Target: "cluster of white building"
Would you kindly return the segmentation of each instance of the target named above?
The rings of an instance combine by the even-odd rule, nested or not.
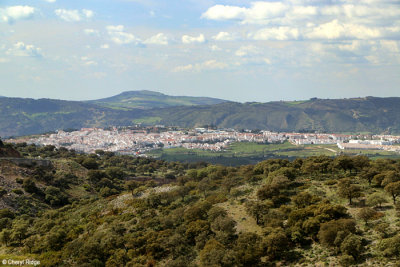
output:
[[[24,141],[28,143],[34,143],[38,145],[53,145],[57,147],[64,147],[78,151],[90,153],[100,149],[106,151],[116,152],[124,154],[143,154],[153,149],[181,147],[189,149],[200,149],[216,151],[220,151],[224,149],[234,142],[278,143],[288,141],[295,145],[310,145],[315,144],[319,145],[336,144],[339,148],[344,150],[351,149],[387,150],[400,152],[400,146],[395,146],[394,143],[400,143],[400,136],[382,135],[372,135],[374,136],[360,135],[327,134],[305,133],[282,133],[267,131],[262,131],[255,133],[250,131],[240,132],[232,129],[218,130],[214,130],[202,128],[197,128],[189,130],[167,130],[159,132],[155,132],[145,128],[137,129],[123,129],[113,128],[109,130],[94,128],[82,128],[81,130],[71,132],[59,131],[53,134],[43,135],[38,138],[32,138]]]
[[[202,149],[207,150],[220,151],[227,147],[231,142],[243,142],[243,141],[264,143],[265,142],[281,142],[287,139],[279,134],[272,134],[262,133],[240,132],[233,130],[213,130],[198,128],[189,131],[183,130],[175,131],[153,132],[149,132],[145,129],[138,130],[120,129],[114,128],[110,130],[95,128],[82,128],[81,130],[71,132],[59,131],[53,134],[43,135],[37,138],[33,138],[25,141],[28,143],[34,143],[38,145],[53,145],[57,147],[64,147],[87,153],[92,153],[96,150],[100,149],[106,151],[116,152],[124,154],[142,154],[152,149],[182,147],[189,149]]]
[[[400,136],[384,135],[354,135],[332,134],[312,134],[290,133],[286,133],[285,135],[292,144],[299,145],[322,144],[322,145],[331,144],[335,144],[342,150],[382,150],[400,152],[400,146],[394,145],[400,143]]]

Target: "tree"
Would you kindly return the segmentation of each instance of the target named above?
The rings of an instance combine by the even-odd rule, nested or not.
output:
[[[245,233],[240,233],[236,242],[236,244],[233,249],[235,253],[236,259],[238,266],[257,266],[259,263],[263,254],[261,239],[258,235],[254,233],[247,232]]]
[[[136,191],[134,190],[140,186],[140,184],[139,183],[133,180],[131,182],[130,180],[127,184],[127,189],[131,191],[132,197],[135,197],[134,191]]]
[[[24,240],[24,244],[26,248],[27,247],[29,251],[29,253],[32,253],[32,249],[37,243],[38,245],[38,239],[36,235],[33,235]]]
[[[208,221],[212,222],[219,217],[226,217],[227,215],[227,214],[226,210],[222,208],[217,206],[213,206],[208,212],[207,214],[208,216]]]
[[[10,242],[12,232],[11,231],[7,229],[3,229],[3,230],[0,234],[0,241],[7,246],[8,246],[9,240]]]
[[[393,203],[396,204],[396,199],[400,194],[400,181],[392,183],[390,183],[385,186],[384,190],[389,193],[392,197],[393,199]]]
[[[359,176],[360,178],[368,181],[369,185],[371,185],[372,181],[377,174],[379,174],[379,171],[372,167],[373,168],[367,168],[362,171]]]
[[[356,260],[358,259],[363,250],[363,247],[361,239],[359,236],[353,234],[349,234],[343,241],[340,246],[340,251],[344,254],[346,254],[352,256]]]
[[[223,245],[214,239],[210,239],[206,244],[200,253],[200,258],[201,266],[234,266],[234,259],[232,254],[227,251]]]
[[[247,211],[251,216],[255,218],[257,225],[260,224],[260,220],[264,214],[267,214],[269,209],[272,207],[272,203],[265,203],[257,201],[250,201],[246,203]]]
[[[216,236],[215,238],[220,242],[223,244],[229,246],[227,245],[233,244],[232,243],[236,236],[236,231],[235,227],[237,222],[229,217],[218,216],[211,224],[211,228],[213,232],[214,232]]]
[[[27,231],[29,226],[27,221],[21,220],[17,220],[19,221],[14,221],[12,230],[11,237],[12,239],[18,241],[18,242],[21,247],[22,243],[22,239],[23,241],[27,236]]]
[[[292,200],[296,205],[299,208],[304,208],[321,200],[320,199],[320,198],[316,196],[312,195],[307,192],[300,192],[300,193],[293,197]]]
[[[338,184],[338,192],[339,196],[346,198],[349,200],[349,204],[352,205],[352,200],[361,196],[361,190],[360,186],[352,184],[350,179],[348,178],[344,178],[343,180],[342,178]]]
[[[53,186],[48,186],[45,191],[45,199],[50,205],[55,206],[59,206],[64,205],[68,203],[68,196],[58,188]]]
[[[201,220],[197,220],[189,223],[187,227],[186,234],[187,238],[192,242],[194,242],[196,237],[203,233],[205,233],[208,235],[210,232],[210,226],[208,222],[208,221]]]
[[[270,199],[275,196],[277,196],[281,193],[280,192],[279,188],[278,188],[274,186],[268,185],[264,185],[262,188],[257,191],[257,195],[258,199],[263,200]]]
[[[124,178],[125,174],[121,167],[108,167],[105,171],[106,175],[112,179],[116,179],[120,180]]]
[[[337,238],[340,232],[344,233],[344,236],[348,235],[348,234],[356,231],[356,222],[352,219],[340,219],[338,220],[332,220],[328,222],[321,224],[320,229],[318,233],[318,238],[322,245],[329,247],[335,247],[340,246],[341,238]]]
[[[64,245],[65,240],[67,235],[64,229],[60,228],[55,229],[53,228],[52,230],[46,237],[47,244],[50,249],[56,251],[61,249]]]
[[[23,188],[27,193],[31,193],[31,194],[36,193],[40,190],[36,187],[35,181],[34,183],[33,179],[29,178],[23,181]]]
[[[93,170],[98,169],[99,166],[97,162],[94,158],[87,158],[83,160],[82,165],[83,166],[88,169],[89,169]]]
[[[360,155],[352,158],[353,162],[353,165],[355,169],[359,172],[364,169],[367,168],[369,168],[370,164],[370,159],[366,156],[362,156]]]
[[[334,159],[332,165],[333,169],[342,170],[346,172],[346,171],[350,171],[354,169],[355,168],[354,163],[351,157],[344,155],[343,156],[339,156]]]
[[[369,220],[370,220],[378,213],[373,209],[368,207],[364,207],[366,208],[363,208],[359,211],[358,216],[360,219],[364,220],[365,224],[367,225]]]
[[[367,204],[370,206],[379,206],[380,209],[382,206],[382,204],[387,203],[387,201],[386,199],[381,193],[377,192],[372,194],[367,198]]]
[[[239,185],[242,179],[241,178],[236,176],[228,175],[223,179],[222,184],[223,188],[229,193],[231,192],[231,189]]]
[[[279,230],[271,233],[265,238],[265,242],[267,253],[272,259],[275,259],[280,258],[283,252],[288,250],[289,241],[283,230]]]

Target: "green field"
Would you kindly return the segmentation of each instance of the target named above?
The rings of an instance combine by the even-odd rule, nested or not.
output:
[[[365,155],[373,159],[382,158],[400,158],[400,154],[394,152],[375,150],[355,151],[342,151],[335,145],[309,145],[297,146],[287,142],[280,144],[262,144],[246,142],[232,143],[226,150],[218,152],[196,149],[175,148],[154,150],[148,153],[149,156],[169,161],[193,162],[202,161],[210,162],[216,164],[231,165],[252,164],[270,158],[284,158],[291,159],[322,155],[333,156],[340,154],[353,155]]]

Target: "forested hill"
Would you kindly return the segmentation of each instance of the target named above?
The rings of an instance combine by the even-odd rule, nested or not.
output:
[[[178,107],[160,110],[152,110],[152,118],[161,117],[160,123],[168,125],[178,125],[188,127],[204,125],[212,125],[229,128],[267,129],[277,131],[308,131],[313,130],[325,132],[345,132],[400,133],[400,98],[382,98],[368,97],[366,98],[340,99],[328,100],[330,99],[313,99],[306,101],[255,103],[226,103],[210,106],[186,107]]]
[[[267,129],[275,131],[307,131],[342,132],[400,133],[400,98],[378,98],[374,97],[345,99],[313,99],[305,101],[286,101],[262,103],[243,103],[227,102],[211,105],[189,106],[183,106],[149,109],[109,106],[85,102],[44,99],[5,98],[0,98],[0,137],[15,136],[35,134],[62,129],[90,127],[125,126],[140,122],[146,125],[159,124],[188,127],[212,125],[223,128],[250,129]]]
[[[132,109],[127,111],[123,110],[117,110],[77,101],[70,101],[46,99],[39,99],[39,100],[19,98],[0,98],[0,136],[4,137],[11,136],[18,136],[42,133],[59,129],[77,129],[83,127],[97,126],[98,127],[105,127],[115,125],[131,125],[133,118],[141,116],[141,110]]]
[[[139,108],[144,109],[161,108],[177,106],[186,106],[205,105],[220,104],[218,103],[228,102],[228,101],[220,99],[205,97],[174,96],[167,95],[157,92],[145,90],[139,91],[127,91],[122,93],[118,95],[107,98],[97,100],[89,101],[88,102],[108,107],[117,108]]]
[[[140,266],[190,267],[229,266],[239,267],[294,266],[397,266],[400,260],[400,161],[389,159],[371,160],[363,156],[349,157],[344,155],[334,158],[323,156],[292,160],[272,159],[257,164],[232,167],[202,163],[191,164],[119,155],[99,150],[94,154],[81,154],[52,146],[16,145],[4,144],[28,158],[42,157],[50,160],[52,164],[47,166],[26,166],[0,158],[0,262],[9,259],[17,260],[33,259],[40,262],[40,267],[69,266],[73,267]]]

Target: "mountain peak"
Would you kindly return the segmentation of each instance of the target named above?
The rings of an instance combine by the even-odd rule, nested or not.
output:
[[[162,108],[176,106],[187,106],[206,105],[223,103],[228,101],[220,99],[205,97],[174,96],[171,96],[158,92],[146,90],[141,90],[137,91],[125,91],[117,95],[107,98],[89,101],[89,102],[108,107],[115,108],[136,108],[143,109]]]
[[[129,91],[125,91],[115,96],[121,96],[138,95],[157,96],[165,96],[165,94],[159,92],[147,90],[133,90]]]

